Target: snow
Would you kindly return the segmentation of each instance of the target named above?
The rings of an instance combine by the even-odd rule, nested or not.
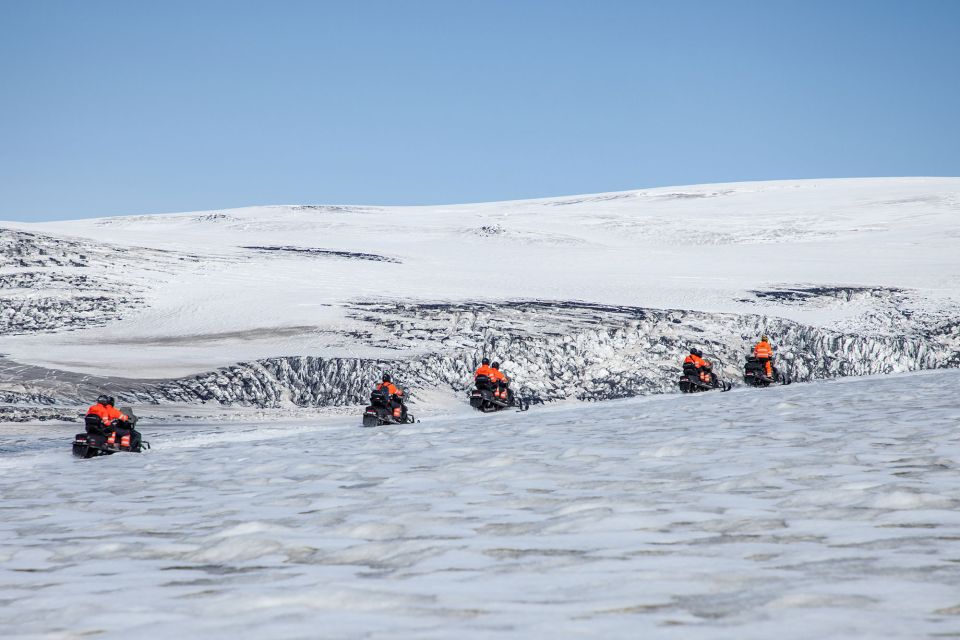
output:
[[[283,206],[0,226],[0,637],[239,638],[551,637],[778,638],[907,638],[960,636],[960,474],[960,412],[955,401],[960,362],[960,178],[886,178],[725,184],[445,207]],[[761,332],[773,336],[779,366],[805,385],[684,396],[675,393],[678,364],[690,345],[702,346],[721,376],[738,382],[745,352]],[[150,451],[82,461],[69,456],[70,421],[103,390],[136,407]],[[481,354],[499,358],[521,394],[547,401],[524,413],[474,414],[463,395]],[[358,406],[384,369],[410,390],[417,425],[361,429]]]
[[[80,461],[68,457],[68,427],[45,424],[7,428],[0,437],[0,628],[6,638],[97,636],[107,638],[314,638],[572,637],[755,638],[940,638],[960,633],[960,566],[955,544],[960,534],[960,411],[954,399],[960,371],[940,371],[688,396],[658,396],[593,404],[540,406],[524,414],[472,415],[460,406],[423,418],[422,423],[375,431],[358,427],[359,416],[279,422],[143,425],[151,452]]]

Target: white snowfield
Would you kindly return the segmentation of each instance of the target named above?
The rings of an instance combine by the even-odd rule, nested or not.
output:
[[[88,255],[86,265],[65,270],[49,262],[0,264],[0,276],[48,271],[90,276],[93,292],[112,297],[124,291],[127,300],[101,302],[98,321],[73,330],[0,336],[0,352],[15,362],[71,371],[139,378],[165,378],[188,375],[259,358],[305,355],[324,357],[411,357],[385,344],[373,345],[350,332],[367,330],[349,312],[353,301],[443,302],[528,300],[573,301],[620,306],[774,316],[814,326],[860,331],[881,329],[889,300],[873,294],[815,296],[805,304],[755,294],[785,287],[856,287],[905,290],[892,306],[920,314],[954,307],[960,298],[960,178],[885,178],[741,183],[653,189],[586,196],[468,205],[419,207],[275,206],[181,214],[136,216],[38,224],[4,223],[2,228],[78,241],[77,251],[90,254],[91,247],[151,248],[110,255]],[[33,296],[70,297],[83,287],[32,284]],[[8,304],[25,289],[9,288],[0,295]]]
[[[0,636],[7,638],[345,638],[674,638],[678,639],[945,638],[960,636],[960,407],[956,401],[960,371],[940,371],[688,396],[675,395],[484,416],[456,413],[389,430],[358,429],[354,420],[280,424],[155,426],[142,429],[155,448],[149,452],[82,461],[69,458],[64,427],[34,426],[0,434]]]

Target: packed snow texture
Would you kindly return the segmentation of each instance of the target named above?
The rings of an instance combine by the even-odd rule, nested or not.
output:
[[[308,423],[142,427],[154,450],[83,461],[69,459],[66,426],[36,425],[0,434],[0,628],[5,638],[77,637],[128,638],[342,638],[557,637],[758,638],[934,638],[960,635],[960,409],[954,399],[960,372],[945,371],[689,396],[663,396],[587,405],[537,407],[525,414],[449,415],[390,429],[362,429],[357,418]]]
[[[0,393],[22,409],[41,396],[64,409],[85,403],[105,388],[128,402],[270,407],[317,407],[363,402],[372,382],[388,367],[414,392],[460,398],[481,355],[501,360],[518,389],[535,398],[597,400],[674,390],[679,363],[691,345],[702,347],[724,376],[737,383],[748,347],[763,332],[770,333],[782,365],[798,380],[957,366],[960,362],[960,180],[953,177],[791,181],[698,186],[536,200],[439,207],[278,206],[206,212],[0,226]]]

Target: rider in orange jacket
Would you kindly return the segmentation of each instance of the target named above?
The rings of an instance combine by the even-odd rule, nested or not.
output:
[[[474,374],[475,381],[479,376],[486,376],[490,381],[492,383],[496,381],[497,373],[490,365],[490,360],[487,358],[483,358],[480,365],[476,370]]]
[[[702,357],[702,351],[697,348],[691,348],[689,354],[684,361],[683,365],[691,364],[695,367],[699,378],[703,382],[707,384],[715,383],[715,374],[712,373],[712,367],[711,363]]]
[[[753,348],[752,354],[764,365],[764,369],[767,376],[772,378],[774,376],[772,358],[773,360],[773,350],[769,342],[768,336],[763,335],[760,340]]]
[[[684,361],[684,364],[692,364],[699,369],[705,365],[710,364],[702,358],[702,352],[698,349],[692,348],[687,356]]]
[[[87,415],[96,415],[100,418],[103,425],[109,427],[114,420],[129,421],[129,417],[114,407],[114,398],[106,395],[101,395],[97,398],[97,402],[88,409]]]
[[[493,372],[493,377],[491,378],[495,387],[494,396],[506,400],[509,394],[508,389],[509,379],[500,369],[499,362],[493,362],[490,366]]]
[[[402,414],[403,394],[403,390],[392,384],[392,379],[389,373],[384,373],[382,377],[382,381],[375,387],[375,391],[381,391],[385,390],[389,395],[389,406],[395,418],[399,418]]]

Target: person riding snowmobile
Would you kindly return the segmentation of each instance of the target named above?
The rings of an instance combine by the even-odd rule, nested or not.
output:
[[[374,391],[386,395],[385,403],[392,412],[393,416],[398,419],[401,417],[403,404],[403,390],[392,384],[392,379],[389,373],[384,373],[382,377],[382,381],[375,387]]]
[[[129,417],[114,407],[114,398],[103,394],[97,397],[97,402],[88,409],[87,415],[94,415],[98,416],[105,427],[109,427],[114,420],[129,421]]]
[[[753,348],[752,355],[759,360],[764,367],[765,374],[770,378],[774,378],[773,355],[773,350],[769,342],[768,336],[763,335],[760,340]]]
[[[685,359],[683,365],[693,365],[700,380],[702,383],[716,385],[717,381],[717,377],[712,371],[712,364],[708,361],[704,359],[702,351],[697,348],[691,348],[689,354]]]
[[[702,353],[699,349],[695,348],[691,348],[689,353],[683,362],[684,365],[692,364],[695,367],[699,369],[706,361],[702,357]]]
[[[474,374],[475,381],[479,376],[486,376],[492,383],[496,377],[496,372],[490,365],[490,360],[484,356],[481,361],[481,365],[476,370]]]
[[[139,452],[142,441],[142,436],[135,428],[137,419],[129,409],[131,416],[121,411],[114,406],[115,401],[113,397],[102,394],[97,399],[97,403],[89,408],[86,417],[86,434],[105,436],[105,444],[111,447],[118,446]],[[94,421],[93,416],[99,419]]]
[[[489,366],[493,371],[492,381],[494,385],[494,396],[506,401],[509,396],[509,378],[501,371],[499,362],[494,362]]]

